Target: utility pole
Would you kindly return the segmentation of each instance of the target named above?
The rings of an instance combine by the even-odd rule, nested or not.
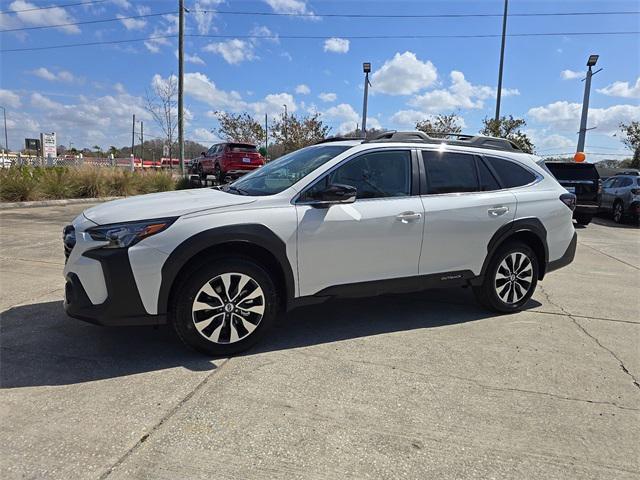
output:
[[[141,132],[140,136],[141,144],[141,161],[143,160],[144,156],[144,136],[143,121],[141,121]]]
[[[582,80],[585,81],[585,86],[583,100],[582,110],[579,134],[578,143],[576,152],[584,152],[586,136],[588,111],[592,76],[602,70],[601,68],[595,72],[592,72],[592,67],[596,65],[599,57],[598,55],[590,55],[587,63],[588,69],[586,76],[586,78]]]
[[[288,141],[288,130],[287,126],[288,120],[287,109],[287,105],[283,103],[284,111],[284,124],[285,144],[285,153],[286,153]]]
[[[135,139],[135,114],[133,114],[132,129],[132,135],[131,154],[135,157],[134,153]]]
[[[3,111],[4,123],[4,127],[5,143],[5,147],[4,145],[5,152],[9,152],[8,141],[7,129],[6,112],[6,108],[0,105],[0,109],[1,107]]]
[[[371,63],[367,62],[363,64],[363,72],[365,73],[364,90],[363,106],[362,121],[362,135],[366,137],[366,122],[367,118],[368,96],[368,88],[370,84],[369,79],[369,74],[371,70]]]
[[[502,90],[503,68],[504,64],[504,57],[506,37],[506,33],[508,10],[508,0],[505,0],[504,7],[502,34],[501,48],[499,68],[499,74],[497,90],[495,121],[496,123],[496,127],[497,129],[497,124],[500,118],[501,96]]]
[[[184,0],[179,0],[179,48],[178,61],[179,65],[178,86],[178,130],[179,158],[180,172],[183,177],[185,173],[184,168],[184,129],[183,106],[184,82],[184,10]]]
[[[265,157],[268,161],[268,115],[269,114],[265,113]]]

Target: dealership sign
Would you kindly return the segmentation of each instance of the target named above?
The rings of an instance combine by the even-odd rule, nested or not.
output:
[[[42,133],[40,134],[42,150],[42,156],[47,157],[50,155],[55,158],[57,153],[56,148],[56,136],[55,131],[51,133]]]
[[[27,150],[40,151],[40,148],[41,144],[39,139],[35,138],[25,138],[25,149]]]

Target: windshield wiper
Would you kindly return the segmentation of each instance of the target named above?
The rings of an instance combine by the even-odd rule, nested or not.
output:
[[[234,186],[229,185],[226,189],[227,192],[235,192],[240,195],[249,195],[249,192],[247,191]]]

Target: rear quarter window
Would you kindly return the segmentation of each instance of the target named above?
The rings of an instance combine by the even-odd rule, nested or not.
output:
[[[485,157],[485,159],[494,170],[499,178],[501,183],[504,188],[513,188],[530,184],[536,179],[535,175],[523,167],[514,162],[496,157]]]

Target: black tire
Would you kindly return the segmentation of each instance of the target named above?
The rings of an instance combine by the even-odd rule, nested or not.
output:
[[[582,214],[578,214],[575,218],[577,223],[584,226],[588,225],[592,220],[593,216],[591,215]]]
[[[221,169],[219,164],[216,164],[214,168],[214,175],[218,185],[223,185],[224,178],[224,174]]]
[[[624,207],[622,202],[620,201],[615,201],[613,207],[613,220],[617,223],[621,224],[624,220]]]
[[[538,259],[535,253],[527,244],[520,242],[507,242],[498,249],[490,260],[482,285],[473,288],[474,294],[479,303],[492,310],[503,313],[518,312],[530,299],[536,288],[539,270]],[[509,275],[504,283],[504,278],[497,278],[497,275],[504,276],[503,262],[509,263],[508,258],[514,259],[513,254],[518,263],[514,265],[515,273]],[[512,302],[508,301],[513,290]],[[501,299],[501,294],[506,296],[506,300]],[[524,296],[518,298],[524,290]],[[522,256],[526,256],[528,264]],[[510,286],[514,281],[517,285]]]
[[[276,288],[268,272],[262,267],[250,259],[239,257],[232,257],[212,261],[180,277],[170,309],[170,321],[182,342],[189,347],[209,355],[218,356],[226,356],[236,354],[248,349],[258,342],[275,321],[278,310],[278,298]],[[234,275],[241,277],[237,282],[242,282],[245,276],[249,277],[260,289],[262,301],[250,298],[256,291],[251,282],[247,282],[242,290],[238,291],[238,283],[235,284],[236,291],[229,287],[230,297],[242,295],[244,291],[252,290],[243,296],[247,298],[236,303],[229,302],[224,286],[219,298],[223,298],[223,302],[201,291],[209,285],[210,291],[220,287],[221,276],[231,274],[230,286],[234,284]],[[203,302],[194,303],[197,296],[202,301],[213,308],[194,311]],[[252,312],[248,315],[246,308],[259,311],[262,303],[261,319],[257,320],[258,313]],[[235,309],[230,313],[224,307],[233,303]],[[209,314],[213,314],[209,323]]]
[[[206,182],[207,176],[202,165],[203,164],[198,164],[198,175],[202,184],[203,182],[206,187]]]

